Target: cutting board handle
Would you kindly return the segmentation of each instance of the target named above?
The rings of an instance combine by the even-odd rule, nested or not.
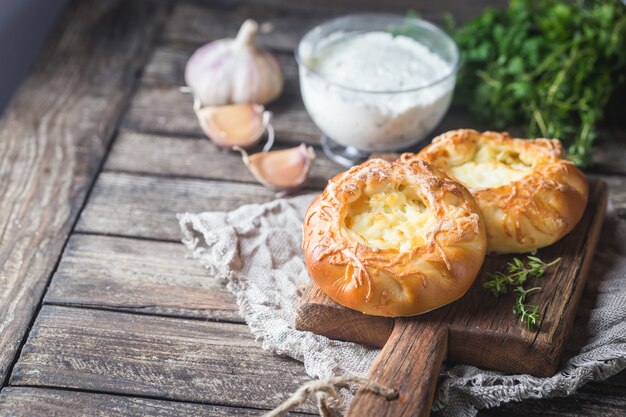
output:
[[[369,378],[398,391],[398,399],[389,401],[382,397],[359,388],[346,414],[350,417],[363,417],[368,416],[385,417],[429,417],[441,364],[447,353],[447,345],[448,331],[447,326],[432,320],[413,318],[397,318],[390,337],[370,369]]]

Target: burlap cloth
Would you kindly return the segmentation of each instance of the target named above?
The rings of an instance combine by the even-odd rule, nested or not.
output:
[[[307,373],[312,377],[321,378],[347,373],[365,376],[378,351],[357,344],[334,341],[312,333],[295,330],[293,325],[299,294],[310,280],[300,251],[302,217],[313,196],[306,195],[287,199],[279,199],[266,204],[242,206],[234,211],[179,215],[184,242],[211,274],[224,280],[229,290],[235,294],[242,314],[255,337],[262,342],[263,347],[280,355],[287,355],[303,362]],[[464,365],[444,366],[434,404],[437,414],[445,416],[474,416],[480,408],[493,407],[505,402],[568,395],[587,382],[604,379],[626,369],[626,222],[608,213],[583,297],[565,353],[567,360],[558,374],[548,378],[538,378],[527,375],[507,375]]]

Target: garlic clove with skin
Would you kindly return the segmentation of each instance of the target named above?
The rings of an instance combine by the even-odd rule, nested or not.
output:
[[[268,124],[272,113],[265,111],[263,105],[251,104],[236,104],[231,105],[212,107],[205,107],[193,106],[201,127],[204,133],[218,146],[225,149],[233,149],[234,147],[247,148],[252,147],[258,143],[267,128],[269,135],[268,142],[273,142],[273,132]]]
[[[243,149],[235,149],[241,151],[244,162],[248,167],[253,176],[261,183],[267,187],[276,191],[290,191],[301,187],[306,181],[313,166],[316,156],[312,147],[301,144],[300,146],[283,150],[260,152],[249,156]]]
[[[218,106],[236,103],[252,103],[265,104],[277,98],[282,91],[284,83],[284,77],[277,59],[269,52],[256,46],[254,40],[258,30],[258,24],[252,20],[246,20],[241,27],[235,39],[230,38],[213,41],[197,49],[187,63],[185,70],[185,80],[195,96],[200,100],[202,106]]]

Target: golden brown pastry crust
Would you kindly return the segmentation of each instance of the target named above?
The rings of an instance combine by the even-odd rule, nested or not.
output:
[[[307,267],[313,279],[328,296],[340,304],[367,314],[382,316],[410,316],[426,312],[449,303],[464,295],[474,281],[484,259],[486,248],[485,229],[476,204],[470,193],[462,186],[422,161],[415,161],[410,166],[373,158],[333,178],[321,195],[312,202],[305,215],[303,229],[303,247]],[[362,243],[347,231],[345,220],[351,204],[361,196],[365,189],[386,181],[413,187],[425,205],[435,216],[435,223],[426,233],[425,244],[405,252],[394,249],[378,249]]]
[[[464,129],[448,132],[434,139],[432,144],[423,149],[418,155],[410,154],[403,154],[399,161],[411,164],[420,159],[427,161],[454,178],[450,171],[450,161],[456,164],[465,158],[471,158],[481,146],[488,145],[510,150],[519,156],[520,160],[531,161],[531,171],[521,178],[503,185],[491,188],[469,188],[480,207],[487,231],[489,252],[504,253],[519,253],[531,251],[554,243],[571,231],[581,218],[587,204],[588,192],[588,183],[583,173],[570,162],[564,159],[564,151],[560,141],[545,139],[528,140],[511,138],[507,133],[485,132]]]

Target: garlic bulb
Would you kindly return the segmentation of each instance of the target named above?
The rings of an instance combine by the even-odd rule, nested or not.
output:
[[[252,20],[246,20],[241,27],[235,39],[230,38],[214,41],[203,46],[196,50],[189,60],[185,70],[185,79],[187,84],[203,106],[217,106],[236,103],[246,103],[265,104],[278,97],[282,91],[284,80],[282,71],[276,58],[269,52],[259,48],[253,43],[258,29],[257,23]]]
[[[234,147],[249,148],[257,144],[266,130],[268,131],[268,149],[272,144],[274,139],[273,129],[269,123],[271,116],[270,111],[265,111],[263,105],[251,104],[236,104],[213,107],[201,107],[196,100],[194,107],[195,112],[204,133],[218,146],[225,149],[233,149]]]
[[[278,191],[290,191],[301,187],[306,181],[313,166],[316,156],[312,147],[301,144],[300,146],[283,150],[271,151],[264,151],[249,156],[243,149],[235,148],[233,149],[241,151],[244,162],[248,167],[250,171],[259,182],[271,189]]]

